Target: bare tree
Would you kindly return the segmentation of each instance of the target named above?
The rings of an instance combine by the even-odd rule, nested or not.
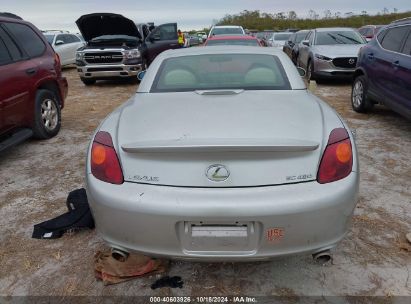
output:
[[[311,8],[308,13],[310,19],[318,19],[316,18],[318,14],[313,10]]]
[[[388,8],[384,7],[382,11],[382,14],[385,15],[389,13],[389,12]]]
[[[355,14],[352,12],[346,12],[344,15],[348,18],[353,16]]]
[[[338,11],[334,13],[334,17],[337,18],[341,18],[341,12]]]
[[[331,10],[328,9],[323,12],[324,14],[324,19],[331,19],[332,15],[332,14]]]
[[[288,19],[292,20],[296,20],[298,18],[296,12],[294,11],[289,11],[288,14]]]
[[[398,13],[398,9],[397,8],[393,8],[393,11],[395,14]]]
[[[368,15],[367,11],[363,10],[362,12],[361,10],[361,16],[367,16]]]

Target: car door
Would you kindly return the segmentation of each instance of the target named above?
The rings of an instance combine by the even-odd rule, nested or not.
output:
[[[302,43],[301,43],[299,47],[299,52],[298,59],[299,65],[306,69],[309,56],[309,49],[310,47]],[[313,31],[310,31],[304,41],[307,41],[311,42],[312,40],[313,35]]]
[[[158,26],[150,33],[145,42],[145,52],[148,65],[154,60],[157,55],[166,50],[180,48],[180,45],[178,44],[177,25],[176,23],[170,23],[164,24]]]
[[[66,64],[75,64],[76,60],[76,53],[77,49],[78,49],[84,45],[80,38],[73,34],[69,34],[68,36],[70,36],[70,42],[69,46],[70,52],[68,57],[69,57],[68,63]]]
[[[372,76],[377,92],[381,97],[382,95],[383,102],[388,104],[393,103],[399,99],[399,84],[398,77],[400,65],[404,55],[400,53],[405,39],[407,36],[411,26],[397,26],[387,30],[387,31],[382,39],[381,44],[382,50],[373,54],[374,59],[375,69],[378,69],[377,74]]]
[[[72,56],[72,52],[73,44],[71,43],[71,39],[70,35],[66,34],[58,34],[55,40],[54,50],[55,48],[55,50],[58,54],[60,58],[62,67],[63,66],[69,64]]]
[[[292,34],[286,42],[284,46],[284,50],[287,55],[291,58],[292,54],[291,53],[293,48],[295,44],[296,34]]]
[[[400,54],[399,57],[396,73],[396,77],[397,77],[395,94],[396,100],[396,105],[392,104],[392,108],[397,111],[404,114],[411,119],[411,26],[409,26],[410,30],[406,36],[405,42]]]
[[[0,64],[0,90],[1,134],[17,127],[22,127],[26,125],[27,118],[28,114],[27,107],[30,103],[30,99],[31,87],[33,83],[31,77],[36,70],[30,61],[28,57],[18,45],[15,40],[10,34],[6,27],[6,23],[0,23],[0,40],[7,49],[7,54],[3,53],[6,49],[2,48],[3,56],[3,64]],[[26,26],[19,24],[14,24],[17,26]],[[8,56],[11,60],[6,60]]]

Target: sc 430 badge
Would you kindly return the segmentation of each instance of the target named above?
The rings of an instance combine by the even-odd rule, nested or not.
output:
[[[136,175],[130,178],[132,179],[132,180],[140,182],[159,182],[159,177],[147,176]]]
[[[313,175],[311,174],[301,174],[303,175],[293,176],[288,176],[286,177],[286,181],[302,181],[306,180],[313,179]]]

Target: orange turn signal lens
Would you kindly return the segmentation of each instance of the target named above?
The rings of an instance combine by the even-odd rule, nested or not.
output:
[[[339,143],[336,150],[336,156],[339,162],[340,161],[342,163],[346,163],[350,161],[352,157],[352,153],[350,144],[346,142],[341,142],[343,143]]]
[[[106,158],[106,151],[104,146],[97,144],[95,145],[93,145],[92,152],[92,162],[97,165],[99,165],[103,164]]]

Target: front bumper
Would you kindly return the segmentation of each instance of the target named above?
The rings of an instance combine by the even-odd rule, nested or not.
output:
[[[98,80],[101,79],[115,78],[128,77],[136,76],[142,69],[142,63],[138,64],[129,65],[123,64],[113,64],[95,65],[77,66],[77,70],[81,78],[94,79]]]
[[[112,185],[98,180],[87,173],[87,194],[98,232],[109,245],[127,251],[136,251],[151,255],[182,259],[219,260],[257,260],[306,252],[316,252],[334,247],[344,237],[357,201],[359,177],[358,172],[353,172],[347,177],[337,182],[321,185],[315,181],[296,184],[262,187],[238,188],[188,188],[148,185],[126,182],[121,185]],[[248,232],[241,231],[248,236],[218,237],[207,237],[198,235],[205,232],[199,231],[194,235],[194,226],[206,227],[221,226],[242,226]]]
[[[353,68],[346,68],[336,67],[333,63],[332,61],[327,61],[316,58],[314,60],[314,70],[315,76],[319,77],[328,78],[351,78],[353,75],[355,71],[355,67]]]

